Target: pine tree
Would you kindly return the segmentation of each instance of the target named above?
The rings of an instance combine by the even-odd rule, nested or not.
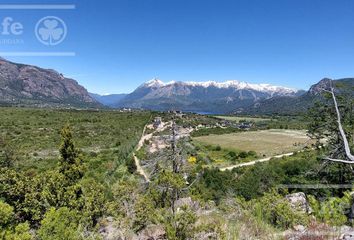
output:
[[[79,153],[76,149],[74,145],[72,134],[72,132],[68,124],[61,131],[62,142],[60,147],[60,151],[61,157],[59,161],[59,172],[63,174],[69,182],[70,183],[72,184],[76,182],[83,177],[84,170],[83,167],[83,162],[81,157]]]

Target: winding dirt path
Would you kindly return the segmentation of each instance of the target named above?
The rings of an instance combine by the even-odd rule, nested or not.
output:
[[[138,173],[143,176],[146,182],[150,182],[149,178],[142,167],[141,168],[140,161],[136,156],[136,152],[140,150],[144,143],[144,141],[150,139],[152,137],[153,133],[145,135],[145,132],[148,125],[145,125],[144,129],[143,130],[142,136],[139,141],[135,151],[134,150],[133,156],[137,170]]]
[[[154,132],[145,135],[146,130],[149,125],[150,124],[145,125],[142,135],[137,145],[136,149],[133,154],[133,156],[137,170],[138,173],[143,176],[146,182],[150,182],[149,176],[146,173],[140,163],[140,161],[138,157],[136,156],[136,152],[140,150],[144,145],[145,140],[150,140],[155,132],[160,132],[165,130],[171,124],[165,123],[163,122]]]
[[[257,163],[266,162],[273,158],[281,158],[285,156],[291,156],[295,153],[293,152],[289,153],[274,156],[266,158],[255,160],[250,162],[242,163],[234,165],[228,167],[220,168],[221,171],[230,170],[235,169],[233,168],[238,168],[246,166],[251,166],[256,164]]]

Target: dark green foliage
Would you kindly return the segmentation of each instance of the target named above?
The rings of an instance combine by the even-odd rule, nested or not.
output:
[[[219,135],[233,133],[239,132],[242,131],[236,128],[232,127],[225,128],[217,127],[215,128],[203,128],[196,131],[193,131],[191,135],[192,137],[196,137],[209,135],[214,134]]]
[[[230,151],[228,154],[232,159],[237,158],[237,153],[233,152],[235,151]]]
[[[246,158],[248,155],[248,153],[244,151],[242,151],[239,153],[239,157],[242,158]]]
[[[136,163],[135,165],[135,161],[133,157],[128,157],[126,161],[126,165],[128,169],[128,172],[132,174],[136,172],[137,168]]]
[[[219,145],[215,147],[215,151],[221,151],[221,145],[220,147]]]
[[[220,201],[232,187],[234,184],[233,178],[235,178],[233,174],[229,171],[225,171],[223,172],[217,169],[205,169],[200,180],[197,185],[192,188],[192,194],[206,201],[211,200],[216,201],[214,202],[219,203]]]
[[[295,184],[310,183],[315,181],[319,181],[320,178],[315,171],[319,168],[320,164],[315,157],[315,152],[311,153],[312,154],[303,153],[282,159],[275,159],[265,163],[259,163],[253,166],[246,168],[235,169],[234,171],[221,171],[217,169],[205,169],[203,174],[198,184],[194,187],[192,191],[195,196],[204,200],[205,201],[212,200],[219,204],[221,199],[230,194],[236,196],[240,196],[247,200],[250,200],[262,196],[264,192],[266,192],[282,184]],[[306,191],[306,189],[295,189],[298,190]],[[315,192],[316,195],[321,193]]]
[[[62,142],[60,148],[60,153],[61,157],[59,163],[59,172],[63,174],[67,180],[68,180],[72,183],[74,183],[83,177],[84,171],[83,166],[83,162],[78,152],[75,148],[73,141],[72,133],[70,128],[67,124],[61,131]]]
[[[290,129],[301,130],[306,129],[306,128],[308,124],[308,120],[303,114],[299,115],[289,116],[280,116],[276,114],[273,114],[269,116],[273,117],[270,119],[272,120],[266,121],[256,122],[256,128],[259,129]]]

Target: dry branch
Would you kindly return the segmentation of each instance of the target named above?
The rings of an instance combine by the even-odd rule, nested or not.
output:
[[[350,160],[339,159],[329,158],[331,157],[324,158],[327,160],[333,161],[336,162],[340,162],[350,164],[354,164],[354,157],[350,151],[350,148],[349,143],[343,128],[341,121],[341,116],[336,98],[334,91],[334,88],[332,87],[332,83],[331,81],[330,91],[326,91],[329,92],[331,94],[334,104],[336,110],[338,127],[344,147],[346,157]]]

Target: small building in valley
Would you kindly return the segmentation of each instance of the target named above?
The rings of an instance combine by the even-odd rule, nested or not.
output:
[[[154,128],[158,128],[161,124],[162,122],[162,118],[160,117],[155,117],[153,124]]]

